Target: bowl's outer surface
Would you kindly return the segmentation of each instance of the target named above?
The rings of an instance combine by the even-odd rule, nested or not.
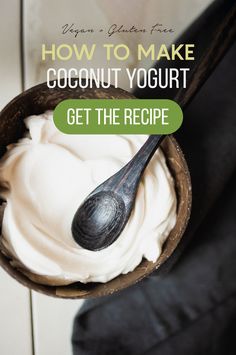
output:
[[[51,296],[65,298],[83,298],[96,297],[110,294],[134,284],[161,266],[171,255],[179,243],[182,237],[188,222],[190,215],[192,194],[191,193],[191,183],[188,168],[182,152],[176,141],[172,136],[168,136],[161,145],[166,157],[167,163],[174,178],[178,202],[177,221],[175,226],[164,245],[161,255],[155,263],[144,260],[137,266],[135,270],[125,275],[120,275],[114,279],[106,283],[95,283],[83,284],[79,282],[65,286],[47,286],[31,280],[18,269],[12,265],[11,260],[0,250],[0,265],[14,278],[24,285],[34,290]],[[136,98],[125,90],[117,89],[112,87],[108,89],[72,89],[68,88],[62,89],[49,89],[45,83],[36,86],[24,92],[11,101],[0,113],[0,157],[5,153],[7,144],[18,142],[16,141],[22,137],[25,131],[24,118],[30,115],[43,113],[47,110],[52,109],[61,101],[65,99],[81,98],[85,99],[100,98],[115,99]]]

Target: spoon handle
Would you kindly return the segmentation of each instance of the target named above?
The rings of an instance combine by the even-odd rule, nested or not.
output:
[[[145,169],[161,142],[165,137],[164,135],[150,135],[149,137],[140,149],[134,156],[131,161],[127,164],[127,172],[132,175],[141,175]],[[132,181],[132,176],[130,178]]]
[[[116,187],[114,191],[124,194],[128,194],[131,195],[135,193],[137,186],[144,171],[149,162],[160,144],[165,137],[164,135],[150,135],[149,137],[140,149],[128,163],[120,170],[120,174],[118,174],[117,179],[117,183]]]

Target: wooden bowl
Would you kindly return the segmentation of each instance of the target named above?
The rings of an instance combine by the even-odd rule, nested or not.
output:
[[[175,180],[175,186],[178,200],[177,221],[175,227],[171,232],[164,245],[161,255],[155,263],[144,260],[131,272],[125,275],[120,275],[114,279],[106,283],[94,283],[84,284],[79,282],[64,286],[49,286],[31,280],[23,273],[21,269],[16,267],[16,263],[4,253],[4,250],[0,249],[0,265],[13,277],[22,284],[34,290],[51,296],[65,298],[83,298],[96,297],[110,294],[134,284],[155,270],[167,260],[176,248],[182,237],[189,219],[191,206],[191,186],[190,177],[187,165],[182,152],[176,141],[172,136],[168,136],[162,143],[162,147],[170,170]],[[54,109],[57,104],[64,99],[83,98],[102,98],[117,99],[134,98],[134,96],[123,90],[112,87],[108,89],[97,89],[95,88],[83,90],[79,88],[75,89],[66,88],[64,89],[49,89],[45,83],[36,86],[22,93],[11,101],[0,113],[0,157],[5,153],[7,145],[18,141],[23,135],[25,131],[24,118],[33,114],[40,114],[50,109]]]

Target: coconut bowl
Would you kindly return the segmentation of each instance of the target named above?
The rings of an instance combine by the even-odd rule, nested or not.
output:
[[[8,255],[7,251],[0,247],[0,264],[5,271],[23,285],[31,289],[42,293],[51,296],[63,298],[87,298],[108,295],[125,288],[136,283],[162,266],[166,261],[171,259],[174,252],[177,249],[182,238],[189,219],[191,206],[191,183],[188,168],[183,154],[176,140],[170,135],[164,139],[161,146],[166,158],[167,164],[174,179],[177,198],[177,220],[175,226],[172,230],[163,246],[161,255],[155,263],[143,259],[141,263],[131,272],[120,275],[114,279],[105,283],[91,283],[85,284],[78,282],[64,286],[49,286],[43,283],[43,277],[37,277],[28,270],[25,274],[24,267],[19,265],[13,258]],[[24,123],[24,119],[28,116],[35,114],[40,114],[48,110],[53,110],[60,101],[67,99],[134,99],[135,97],[126,91],[112,87],[105,89],[90,88],[84,89],[79,88],[75,89],[71,89],[67,87],[63,89],[57,88],[49,89],[45,83],[36,86],[22,93],[11,101],[0,113],[0,158],[5,154],[7,145],[17,142],[24,134],[26,130]],[[4,213],[4,201],[1,201],[1,205],[2,213]]]

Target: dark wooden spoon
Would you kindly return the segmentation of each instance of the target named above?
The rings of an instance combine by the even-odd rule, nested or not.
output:
[[[131,161],[115,174],[100,185],[89,195],[78,209],[73,219],[72,226],[72,233],[75,240],[80,246],[86,249],[94,251],[100,250],[109,246],[117,239],[124,228],[130,216],[134,204],[137,191],[142,175],[148,163],[165,136],[155,135],[149,137],[145,143]],[[180,89],[175,98],[181,107],[185,108],[190,101],[199,90],[232,43],[236,34],[236,5],[234,5],[222,18],[216,29],[214,39],[200,58],[192,70],[192,74],[188,82],[187,89]]]
[[[165,136],[155,135],[149,137],[145,143],[128,164],[127,164],[114,175],[97,187],[86,199],[77,211],[72,222],[72,231],[74,238],[79,245],[86,249],[93,250],[99,250],[105,248],[116,240],[125,226],[128,220],[133,207],[139,183],[142,175],[146,167],[156,150]]]

